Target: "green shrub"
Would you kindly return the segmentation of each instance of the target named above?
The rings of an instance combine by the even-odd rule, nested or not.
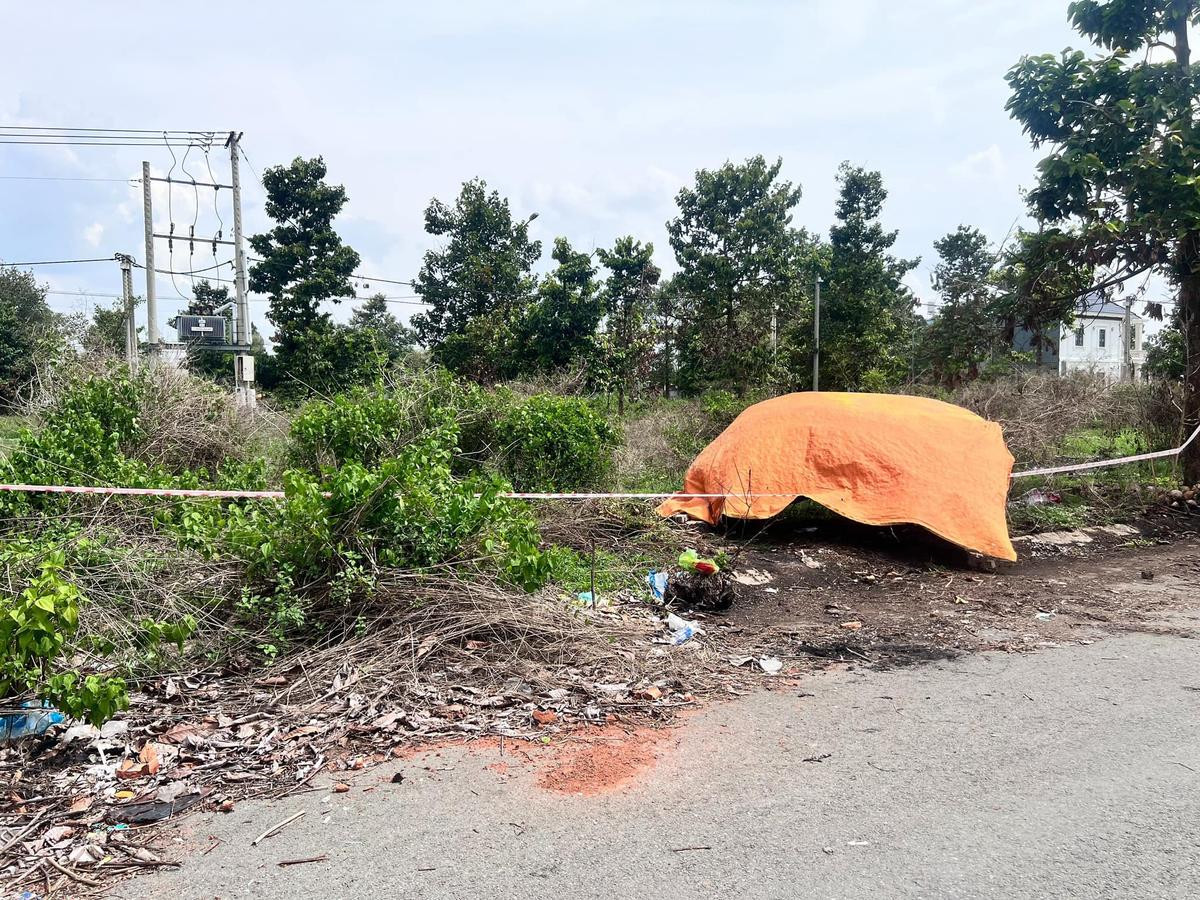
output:
[[[243,561],[249,583],[241,603],[242,614],[265,625],[273,637],[282,641],[308,627],[322,627],[324,619],[339,616],[372,598],[378,568],[423,569],[442,564],[481,559],[503,579],[532,590],[548,578],[550,563],[539,547],[540,539],[535,523],[522,506],[497,496],[509,486],[494,478],[477,475],[459,480],[450,469],[458,430],[452,422],[428,432],[371,469],[351,459],[322,477],[296,469],[284,474],[285,500],[275,505],[234,506],[213,545]]]
[[[615,451],[620,439],[619,431],[584,399],[539,394],[523,399],[511,398],[504,406],[495,423],[496,440],[499,446],[499,468],[522,491],[588,490],[604,486],[612,472]]]
[[[78,588],[62,575],[65,559],[60,551],[46,557],[26,588],[14,597],[0,599],[0,699],[30,692],[72,717],[84,718],[98,726],[129,704],[124,680],[116,676],[80,673],[61,668],[71,655],[70,640],[78,630],[79,608],[84,599]]]

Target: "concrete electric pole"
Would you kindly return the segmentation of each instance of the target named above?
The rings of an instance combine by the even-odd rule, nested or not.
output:
[[[820,336],[820,295],[822,280],[819,274],[815,277],[814,295],[813,352],[813,367],[812,390],[815,392],[819,391]]]
[[[1132,348],[1131,331],[1131,311],[1132,299],[1129,299],[1125,305],[1123,321],[1122,338],[1122,368],[1120,381],[1124,382],[1133,380],[1131,352]]]
[[[152,364],[157,360],[159,349],[159,340],[155,275],[153,219],[152,207],[150,165],[148,161],[142,161],[142,174],[144,205],[146,296],[148,323],[147,332],[150,357]]]
[[[137,331],[132,284],[132,268],[133,260],[131,256],[124,254],[118,253],[114,255],[120,266],[122,281],[122,292],[126,331],[126,355],[127,363],[130,373],[136,375],[138,368],[138,352]]]
[[[236,314],[234,368],[236,392],[240,403],[251,408],[256,407],[254,360],[251,350],[252,329],[247,297],[246,270],[243,242],[242,210],[238,152],[238,143],[242,134],[230,131],[227,143],[230,153],[233,208],[235,286]]]

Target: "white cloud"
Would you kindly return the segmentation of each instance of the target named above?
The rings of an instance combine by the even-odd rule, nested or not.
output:
[[[972,153],[949,167],[949,173],[956,178],[969,181],[1000,181],[1007,175],[1008,169],[1002,152],[997,144],[992,144],[986,149]]]
[[[93,222],[84,229],[83,234],[84,239],[91,247],[99,247],[104,235],[105,227],[103,223],[99,222]]]

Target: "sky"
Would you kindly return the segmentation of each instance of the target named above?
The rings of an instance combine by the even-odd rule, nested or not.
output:
[[[9,39],[0,60],[0,125],[240,131],[249,167],[243,165],[245,233],[269,228],[256,171],[301,156],[324,156],[331,181],[345,185],[349,201],[336,226],[362,257],[360,274],[408,281],[436,240],[423,231],[423,211],[433,197],[452,201],[463,181],[478,175],[511,201],[515,217],[539,214],[529,230],[548,254],[557,235],[588,251],[627,233],[654,244],[659,266],[675,269],[664,224],[674,213],[674,196],[698,170],[760,154],[783,159],[783,176],[804,189],[793,223],[827,235],[833,216],[836,169],[842,160],[880,170],[889,193],[883,223],[898,230],[897,254],[923,259],[908,281],[923,302],[937,299],[930,286],[934,241],[961,223],[979,227],[996,245],[1026,219],[1020,192],[1033,184],[1038,155],[1005,111],[1005,73],[1020,57],[1086,45],[1067,25],[1066,0],[769,0],[424,2],[208,2],[202,7],[144,2],[57,2],[51,18],[38,3],[2,3]],[[121,251],[144,261],[141,186],[132,182],[147,159],[160,177],[173,170],[167,147],[75,148],[0,144],[0,262],[105,257]],[[155,185],[155,229],[211,234],[231,223],[228,192]],[[88,311],[121,290],[115,262],[36,268],[57,311]],[[160,241],[155,258],[159,268],[200,268],[228,258],[228,248],[167,249]],[[208,155],[193,150],[183,165],[198,180],[228,181],[230,159],[218,142]],[[164,323],[190,295],[190,276],[158,276],[159,320]],[[402,317],[414,311],[411,287],[363,282],[360,295],[385,289]],[[252,299],[254,322],[269,335],[264,300]],[[144,273],[137,271],[134,290],[144,292]]]

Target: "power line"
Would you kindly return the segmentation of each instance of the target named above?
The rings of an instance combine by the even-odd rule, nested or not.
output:
[[[140,178],[132,177],[126,179],[110,178],[72,177],[42,176],[26,176],[0,175],[0,180],[50,181],[73,182],[106,182],[134,184],[140,184]]]
[[[26,267],[43,266],[67,264],[76,264],[102,262],[113,262],[115,257],[111,257],[100,258],[57,260],[51,260],[30,262],[12,263],[0,263],[0,267]]]
[[[0,125],[0,129],[26,131],[88,132],[122,133],[137,134],[151,134],[155,135],[166,134],[215,135],[219,130],[204,131],[192,130],[135,129],[119,128],[89,127],[40,126],[26,125]]]

